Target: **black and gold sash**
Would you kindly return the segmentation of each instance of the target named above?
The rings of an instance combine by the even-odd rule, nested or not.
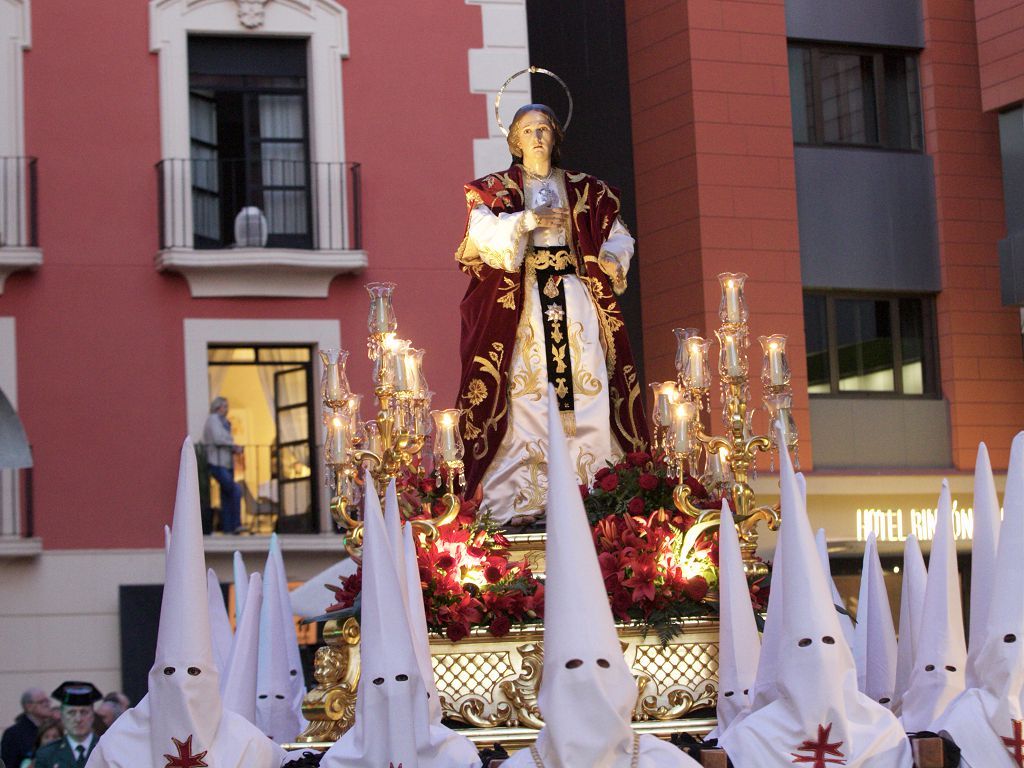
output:
[[[543,247],[532,246],[527,253],[527,264],[534,269],[539,293],[542,320],[544,331],[548,382],[554,386],[560,415],[567,436],[574,437],[576,432],[572,365],[568,335],[568,321],[563,276],[576,273],[578,260],[566,246]]]

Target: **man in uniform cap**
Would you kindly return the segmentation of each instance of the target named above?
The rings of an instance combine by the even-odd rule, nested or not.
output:
[[[60,716],[65,732],[64,737],[42,747],[37,751],[34,764],[38,768],[83,768],[98,739],[93,732],[93,728],[95,716],[93,707],[94,703],[102,698],[100,691],[90,682],[67,681],[61,684],[51,695],[60,703]]]

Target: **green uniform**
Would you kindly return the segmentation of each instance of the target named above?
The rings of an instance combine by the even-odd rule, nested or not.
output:
[[[76,756],[76,750],[73,750],[66,737],[41,747],[36,753],[34,760],[35,768],[83,768],[99,739],[94,735],[88,748],[84,753],[84,757],[80,763]]]

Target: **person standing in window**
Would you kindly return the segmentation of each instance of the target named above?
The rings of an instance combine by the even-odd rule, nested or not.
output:
[[[221,528],[224,533],[232,534],[241,532],[240,514],[241,487],[234,479],[234,455],[242,453],[242,446],[235,445],[227,416],[229,407],[227,399],[223,397],[217,397],[211,402],[210,413],[203,429],[203,442],[205,446],[210,475],[218,482],[221,494]]]

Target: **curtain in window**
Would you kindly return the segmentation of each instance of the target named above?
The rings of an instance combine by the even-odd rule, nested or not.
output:
[[[306,193],[305,132],[303,109],[304,96],[294,94],[260,94],[258,98],[262,173],[265,209],[270,231],[276,234],[306,234],[308,227],[308,217]]]

